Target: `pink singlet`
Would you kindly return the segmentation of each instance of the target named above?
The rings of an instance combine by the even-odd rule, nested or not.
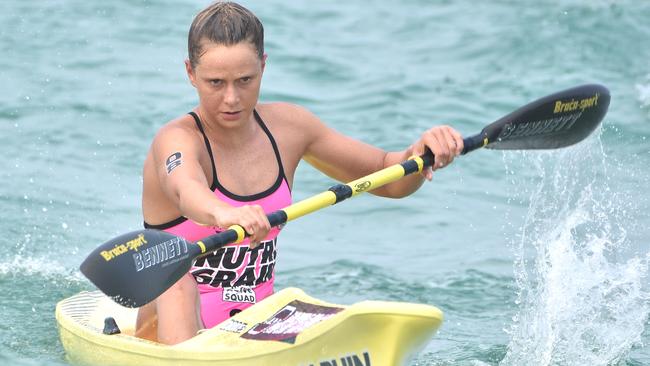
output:
[[[280,229],[274,227],[265,239],[254,249],[250,249],[248,238],[241,243],[228,245],[195,262],[190,271],[197,282],[201,300],[201,317],[206,328],[211,328],[233,315],[272,294],[274,279],[274,268],[277,251],[276,242]],[[261,206],[268,213],[285,207],[291,204],[291,192],[284,172],[279,150],[273,137],[259,115],[254,111],[255,119],[268,137],[271,143],[278,163],[279,173],[275,183],[265,191],[249,196],[239,196],[228,191],[218,181],[212,150],[199,118],[194,112],[190,112],[204,138],[206,147],[211,160],[213,179],[211,189],[219,199],[235,207],[256,204]],[[146,228],[160,229],[194,242],[221,231],[220,228],[201,226],[183,216],[164,224],[154,225],[144,224]]]

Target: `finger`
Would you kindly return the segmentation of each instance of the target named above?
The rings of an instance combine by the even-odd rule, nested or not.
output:
[[[264,235],[263,231],[260,226],[259,224],[252,220],[251,219],[251,223],[249,224],[247,229],[246,229],[249,234],[249,238],[251,243],[256,243],[260,242]]]
[[[438,144],[438,151],[436,160],[438,161],[437,167],[441,168],[449,164],[450,153],[449,152],[449,146],[446,140],[444,129],[440,128],[433,129],[433,133]]]
[[[454,140],[456,156],[459,156],[462,152],[464,148],[464,142],[462,136],[459,132],[452,128],[450,128],[449,131],[451,133],[452,137]]]
[[[271,228],[272,228],[265,211],[264,210],[260,205],[256,205],[257,212],[261,220],[262,229],[267,232],[271,230]]]
[[[246,237],[247,237],[252,241],[254,241],[256,237],[256,226],[250,216],[244,212],[244,214],[239,221],[239,225],[244,229],[246,233]]]
[[[424,145],[421,141],[418,141],[411,146],[412,151],[412,155],[416,156],[420,156],[424,154],[425,150]]]
[[[428,181],[432,181],[433,177],[433,171],[431,167],[428,167],[428,168],[424,170],[424,176]]]
[[[464,144],[463,140],[463,136],[457,131],[451,127],[447,126],[446,125],[445,134],[449,140],[450,139],[451,144],[450,146],[454,157],[460,155],[463,151]]]
[[[456,151],[455,140],[452,135],[450,131],[451,127],[447,126],[443,126],[440,131],[440,138],[442,139],[441,143],[445,148],[446,156],[447,158],[445,166],[451,164],[456,156],[455,151]]]
[[[443,161],[442,153],[441,152],[442,150],[437,138],[432,135],[428,135],[423,137],[424,143],[431,151],[433,153],[434,159],[433,165],[431,167],[433,171],[440,167],[440,162]],[[426,172],[425,175],[426,178]]]
[[[250,228],[245,228],[246,231],[248,235],[249,243],[249,248],[253,249],[259,245],[259,241],[257,239],[256,241],[256,236],[254,230]]]
[[[449,151],[448,160],[447,164],[448,164],[452,163],[454,159],[457,154],[457,143],[452,133],[451,128],[447,128],[443,130],[444,140]]]
[[[248,224],[243,224],[243,226],[246,232],[247,235],[252,241],[255,236],[255,232],[254,225],[250,224],[252,223],[246,223]]]
[[[258,205],[254,205],[253,208],[256,220],[257,230],[258,234],[258,238],[260,241],[265,239],[271,229],[271,227],[265,212],[263,208]]]
[[[262,208],[258,205],[253,205],[249,206],[244,206],[245,215],[245,219],[247,222],[247,230],[250,235],[250,239],[251,243],[258,243],[264,239],[267,235],[270,229],[270,225]]]
[[[251,229],[251,232],[249,238],[249,246],[251,249],[257,247],[265,236],[265,234],[261,233],[259,229]],[[250,226],[255,227],[255,224]]]

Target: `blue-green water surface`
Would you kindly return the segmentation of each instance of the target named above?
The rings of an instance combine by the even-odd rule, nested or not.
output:
[[[650,365],[649,301],[650,217],[650,2],[629,0],[455,1],[290,1],[243,1],[265,24],[268,59],[261,99],[288,101],[306,106],[337,130],[386,149],[403,149],[432,125],[446,123],[468,135],[531,100],[574,85],[597,82],[611,89],[612,104],[602,126],[589,139],[571,148],[547,152],[479,151],[457,160],[414,195],[401,201],[364,196],[292,222],[283,232],[277,268],[277,287],[297,286],[316,297],[342,304],[373,298],[437,305],[447,316],[441,329],[410,365]],[[118,234],[140,228],[141,165],[153,135],[163,123],[193,108],[197,97],[184,72],[187,30],[194,14],[208,3],[201,1],[136,1],[26,0],[0,3],[0,197],[2,211],[0,249],[0,363],[16,365],[66,365],[53,317],[56,301],[93,286],[77,271],[81,260],[97,245]],[[300,199],[328,188],[333,182],[303,163],[294,182],[294,198]]]

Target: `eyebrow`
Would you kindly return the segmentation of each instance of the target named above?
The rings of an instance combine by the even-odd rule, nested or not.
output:
[[[235,79],[240,79],[248,77],[248,78],[252,78],[259,75],[259,73],[255,72],[251,72],[253,73],[244,73],[236,76]],[[215,75],[211,76],[212,75],[208,75],[203,78],[203,79],[208,80],[226,80],[227,78],[220,76]]]

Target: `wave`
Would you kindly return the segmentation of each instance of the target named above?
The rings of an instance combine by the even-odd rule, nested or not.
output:
[[[515,273],[518,291],[517,302],[519,309],[507,331],[510,335],[508,350],[500,365],[606,365],[624,363],[634,347],[641,344],[644,327],[650,313],[650,294],[646,286],[650,253],[640,251],[629,233],[642,213],[643,202],[634,201],[622,188],[614,185],[611,175],[617,173],[617,165],[623,165],[605,154],[599,139],[593,138],[584,143],[552,154],[528,154],[526,162],[537,171],[533,194],[521,193],[530,197],[530,204],[517,240],[512,243],[516,254]]]

